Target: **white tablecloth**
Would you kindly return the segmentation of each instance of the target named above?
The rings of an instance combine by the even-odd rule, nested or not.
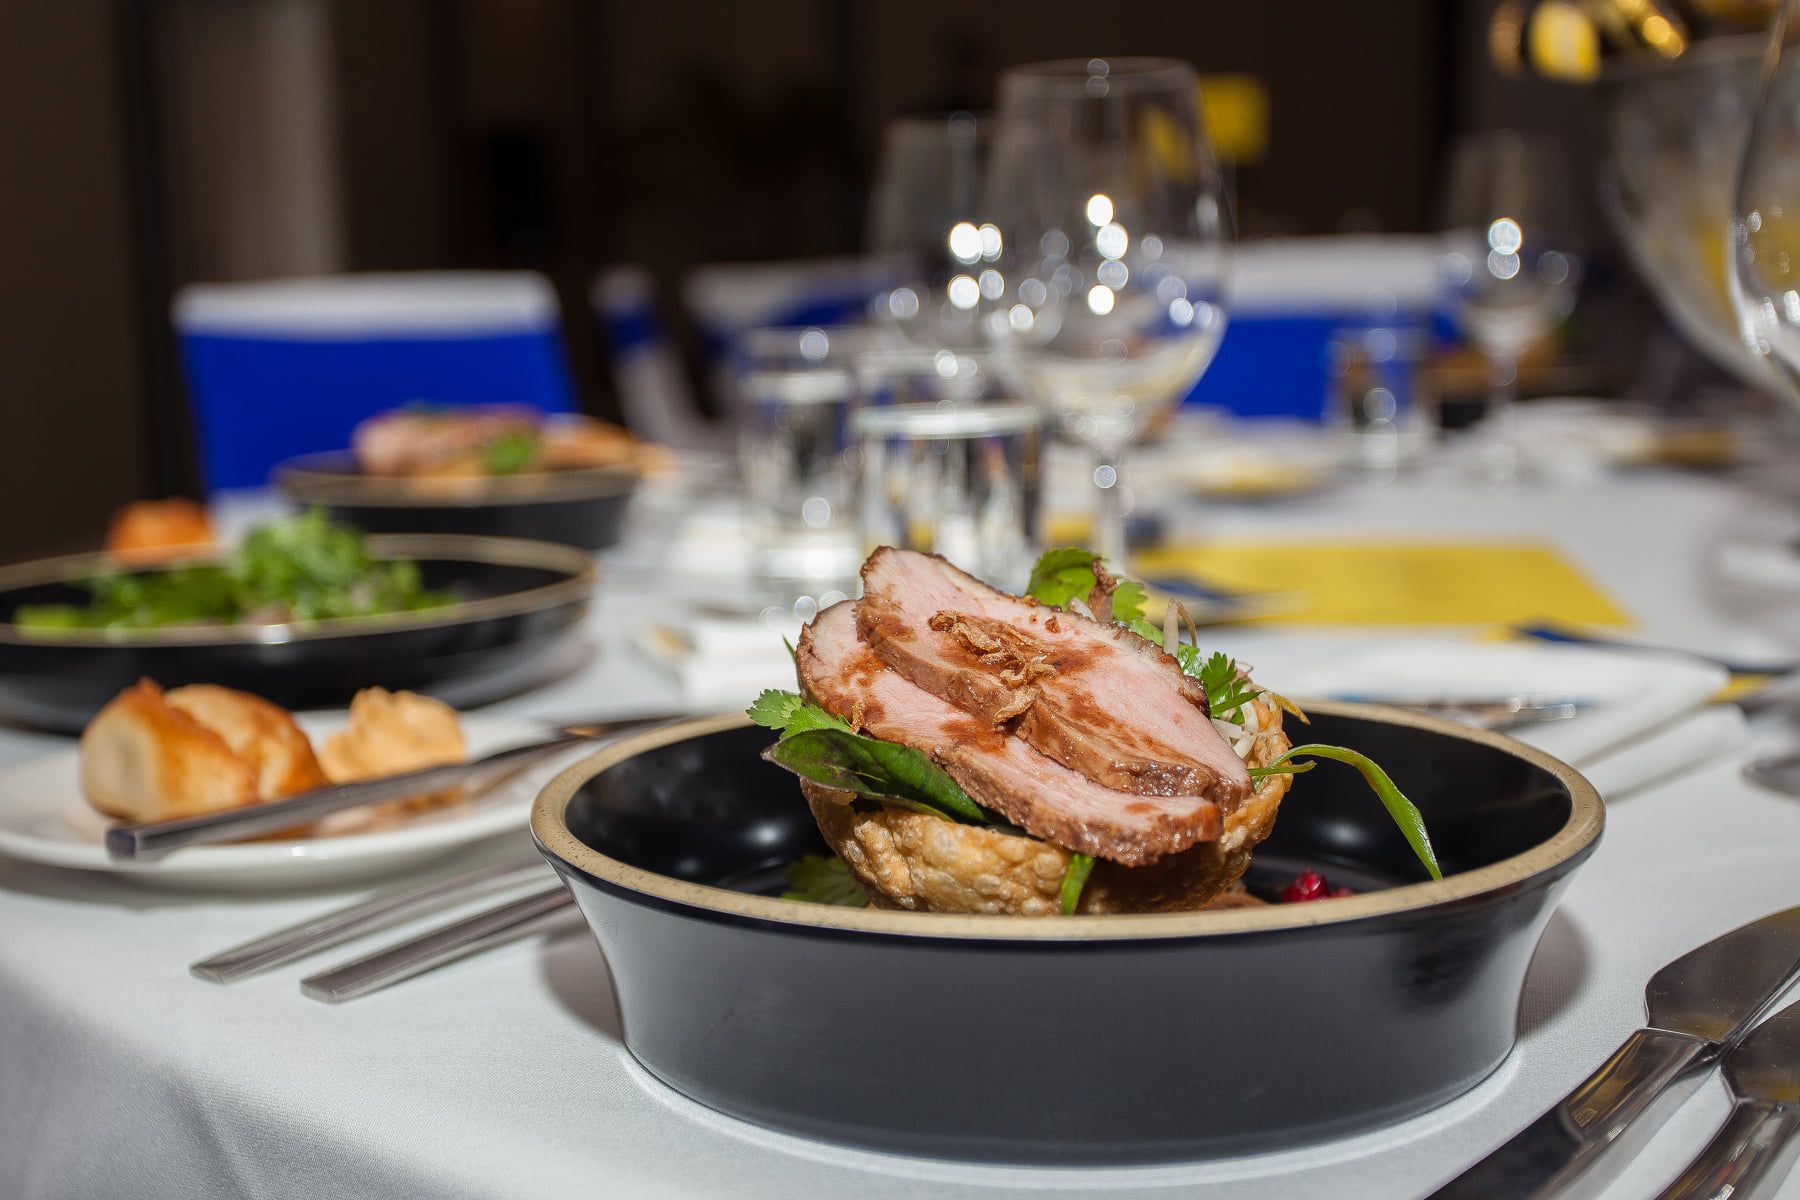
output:
[[[1422,1194],[1517,1129],[1579,1079],[1642,1019],[1641,985],[1662,962],[1731,926],[1800,900],[1800,803],[1752,789],[1724,762],[1618,802],[1599,850],[1573,882],[1529,972],[1517,1051],[1477,1089],[1425,1116],[1379,1131],[1279,1155],[1100,1171],[997,1168],[881,1156],[771,1133],[703,1109],[651,1080],[624,1052],[602,958],[583,932],[519,943],[357,1002],[332,1008],[300,997],[292,968],[223,989],[190,979],[185,964],[209,952],[343,902],[355,894],[234,898],[186,895],[0,860],[0,1197],[431,1197],[761,1197],[1067,1194],[1133,1196],[1382,1198]],[[1305,506],[1201,513],[1204,531],[1519,533],[1551,538],[1637,613],[1644,635],[1750,654],[1787,648],[1699,582],[1705,549],[1750,501],[1722,486],[1665,476],[1535,493],[1344,490]],[[561,717],[671,704],[672,686],[626,647],[627,629],[654,610],[646,596],[608,587],[592,625],[596,655],[569,678],[499,708],[512,713]],[[1716,1081],[1682,1110],[1607,1196],[1652,1195],[1703,1142],[1726,1109]],[[1251,660],[1345,648],[1352,634],[1218,631],[1221,644]],[[56,746],[51,739],[0,730],[0,764]]]

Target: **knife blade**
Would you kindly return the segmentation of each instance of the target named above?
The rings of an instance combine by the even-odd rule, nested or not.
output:
[[[1655,973],[1646,987],[1647,1026],[1636,1031],[1583,1083],[1503,1145],[1431,1194],[1430,1200],[1470,1200],[1500,1196],[1523,1200],[1589,1195],[1598,1192],[1787,988],[1800,978],[1800,905],[1739,927],[1674,960]]]
[[[1772,1200],[1800,1152],[1800,1049],[1800,1003],[1794,1003],[1758,1027],[1723,1059],[1723,1073],[1734,1100],[1733,1110],[1708,1144],[1657,1200]]]
[[[584,742],[601,740],[631,730],[674,720],[664,713],[644,716],[605,719],[560,727],[540,740],[500,750],[476,760],[428,767],[394,776],[321,787],[270,802],[155,823],[118,825],[106,831],[104,842],[108,856],[115,860],[156,861],[183,847],[220,843],[287,830],[335,812],[411,797],[461,785],[476,793],[552,754]]]

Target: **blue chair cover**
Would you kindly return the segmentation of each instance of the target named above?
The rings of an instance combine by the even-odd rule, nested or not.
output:
[[[207,490],[263,486],[275,464],[296,454],[346,447],[355,424],[372,414],[416,400],[449,405],[519,403],[558,413],[576,408],[565,361],[554,292],[542,277],[523,273],[356,276],[188,287],[175,301],[174,318],[193,406]]]

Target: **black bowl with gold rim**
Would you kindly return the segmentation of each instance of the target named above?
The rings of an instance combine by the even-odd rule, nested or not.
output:
[[[1512,1049],[1525,969],[1565,882],[1594,849],[1604,821],[1599,796],[1572,768],[1507,738],[1385,708],[1321,703],[1307,739],[1355,747],[1381,761],[1424,811],[1447,878],[1428,881],[1382,807],[1352,769],[1325,764],[1297,781],[1252,868],[1251,889],[1271,887],[1309,865],[1362,891],[1352,898],[1196,913],[1055,918],[960,916],[839,908],[778,899],[783,864],[825,849],[793,777],[758,757],[772,735],[737,718],[711,718],[646,733],[614,745],[560,774],[536,801],[533,836],[578,901],[608,961],[627,1048],[653,1075],[706,1106],[771,1128],[896,1152],[978,1160],[1055,1163],[1161,1161],[1272,1149],[1388,1124],[1450,1100],[1488,1076]]]
[[[436,535],[370,536],[367,546],[377,559],[406,558],[417,562],[425,587],[450,591],[460,599],[454,604],[411,612],[293,624],[191,625],[139,630],[29,629],[12,622],[22,605],[87,603],[80,582],[120,565],[105,554],[76,555],[0,568],[0,715],[55,731],[79,732],[98,709],[135,680],[148,677],[167,687],[207,682],[249,691],[292,709],[342,705],[362,686],[428,691],[458,705],[478,703],[518,689],[546,670],[546,661],[587,613],[597,574],[589,554],[566,546],[513,539]]]
[[[351,452],[343,451],[302,456],[277,466],[274,477],[277,488],[288,498],[306,506],[323,506],[333,518],[376,533],[447,533],[539,539],[596,551],[620,540],[629,503],[642,477],[638,468],[626,466],[591,467],[464,478],[422,478],[378,476],[361,473]]]

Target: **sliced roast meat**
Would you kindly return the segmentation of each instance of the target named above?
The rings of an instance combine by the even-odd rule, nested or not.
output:
[[[1039,839],[1134,867],[1219,837],[1223,819],[1218,804],[1198,796],[1147,796],[1106,788],[1031,748],[1018,737],[982,721],[913,684],[879,660],[857,636],[855,602],[844,601],[822,612],[800,635],[796,656],[801,687],[812,700],[873,737],[919,750],[931,756],[977,803],[1003,816]]]
[[[1231,809],[1249,794],[1251,782],[1245,765],[1212,725],[1203,688],[1163,649],[1120,626],[1053,609],[991,588],[935,556],[882,547],[863,566],[864,597],[857,607],[858,633],[882,661],[922,689],[993,726],[1009,728],[1042,753],[1109,788],[1150,796],[1205,796]]]

